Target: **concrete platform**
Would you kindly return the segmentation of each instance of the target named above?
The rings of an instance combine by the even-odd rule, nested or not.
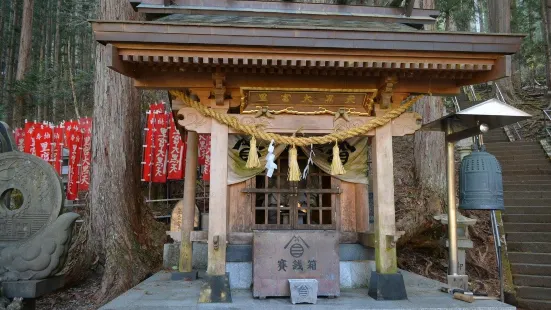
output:
[[[163,310],[182,309],[309,309],[324,310],[347,309],[464,309],[491,310],[515,310],[515,307],[496,301],[477,301],[470,303],[455,300],[449,295],[438,291],[444,284],[409,272],[402,271],[406,285],[409,300],[399,301],[377,301],[368,296],[366,288],[358,289],[341,289],[341,296],[333,299],[319,298],[317,305],[292,305],[289,298],[269,298],[262,300],[253,298],[251,290],[232,290],[233,304],[197,304],[202,280],[192,282],[186,281],[170,281],[170,272],[160,272],[128,291],[100,309],[104,310],[119,309],[144,310],[153,309]]]

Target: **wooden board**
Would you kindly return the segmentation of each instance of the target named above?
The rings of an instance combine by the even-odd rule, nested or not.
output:
[[[365,232],[369,231],[369,198],[368,185],[364,184],[355,184],[355,196],[356,218],[356,230],[358,233]]]
[[[251,180],[227,186],[229,189],[229,214],[228,233],[235,232],[251,232],[253,223],[253,213],[251,209],[251,197],[254,195],[243,193],[242,190],[250,186]]]
[[[340,227],[339,231],[344,232],[356,232],[356,203],[355,184],[347,182],[341,180],[340,186],[343,192],[339,195],[340,197]]]
[[[290,296],[288,279],[317,279],[319,284],[318,295],[323,296],[340,296],[339,245],[337,231],[301,230],[292,230],[288,231],[254,231],[253,258],[253,297],[280,296]]]

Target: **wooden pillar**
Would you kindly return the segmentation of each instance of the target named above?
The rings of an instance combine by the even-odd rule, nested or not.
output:
[[[376,128],[372,146],[373,166],[374,211],[375,251],[376,271],[381,274],[393,274],[397,272],[397,265],[396,250],[394,238],[396,234],[395,223],[394,180],[393,169],[392,132],[392,123]]]
[[[221,124],[212,119],[211,132],[211,159],[210,164],[211,174],[209,204],[209,219],[208,242],[208,262],[207,273],[210,275],[216,275],[220,276],[225,275],[226,260],[227,220],[227,188],[228,168],[228,138],[229,130],[227,125]]]
[[[179,266],[179,272],[192,272],[192,243],[190,239],[190,235],[194,227],[195,211],[196,199],[195,201],[197,173],[198,149],[198,136],[197,132],[189,131],[187,135],[186,145],[187,144],[185,168],[184,193],[184,204],[182,212],[181,239]]]

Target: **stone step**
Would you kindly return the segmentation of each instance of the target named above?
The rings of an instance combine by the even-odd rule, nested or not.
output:
[[[515,214],[508,212],[503,214],[503,221],[506,223],[551,223],[551,214]],[[549,209],[551,210],[551,206]]]
[[[540,174],[536,175],[507,175],[503,176],[503,180],[504,184],[506,183],[521,184],[528,184],[532,183],[541,184],[549,184],[550,181],[551,183],[551,178],[547,175],[543,175]]]
[[[488,150],[488,154],[489,153],[497,157],[499,159],[506,160],[508,156],[521,156],[519,155],[526,156],[530,155],[532,156],[536,155],[537,156],[543,156],[545,155],[544,150],[540,147],[539,149],[531,148],[528,149],[524,148],[498,149],[500,150]]]
[[[551,288],[551,276],[547,276],[527,275],[519,275],[513,274],[513,280],[514,284],[519,286],[542,287]],[[551,296],[549,296],[550,301],[551,300]]]
[[[536,191],[532,190],[516,191],[504,190],[504,197],[506,201],[509,198],[551,198],[551,190],[549,191]]]
[[[525,214],[529,215],[538,214],[551,214],[551,206],[510,206],[506,205],[505,209],[504,214]]]
[[[536,156],[538,157],[534,156],[526,159],[521,160],[515,159],[500,160],[498,159],[502,167],[516,166],[523,165],[535,165],[533,164],[542,165],[551,165],[551,161],[550,161],[544,157]]]
[[[534,275],[538,275],[551,276],[551,265],[541,264],[511,264],[511,266],[513,273],[517,274]],[[509,249],[509,244],[508,247]]]
[[[551,308],[551,299],[545,300],[537,300],[531,299],[517,298],[518,304],[518,306],[522,309],[544,310],[550,310]]]
[[[525,253],[508,251],[508,256],[511,263],[515,263],[536,264],[551,264],[551,254],[545,253]]]
[[[551,164],[549,163],[530,164],[526,164],[521,161],[518,161],[518,164],[510,165],[502,165],[501,167],[503,172],[513,170],[521,170],[536,171],[547,170],[551,170]]]
[[[508,251],[514,252],[543,253],[551,253],[551,241],[549,242],[508,242],[507,247]],[[519,272],[515,273],[524,274]]]
[[[531,184],[523,183],[517,184],[510,182],[503,184],[505,194],[509,191],[551,191],[551,183],[545,182],[544,182],[540,184]]]
[[[551,179],[551,167],[549,168],[545,168],[541,169],[537,168],[522,169],[521,167],[515,167],[515,169],[507,170],[503,170],[502,172],[503,178],[507,178],[509,179],[512,177],[523,176],[542,175],[546,176]]]
[[[500,162],[505,161],[511,160],[512,161],[522,161],[527,160],[542,159],[540,158],[546,159],[545,154],[546,153],[541,152],[537,152],[533,154],[532,153],[526,154],[512,154],[506,153],[502,155],[497,155],[494,153],[492,153]]]
[[[506,205],[519,206],[551,206],[551,199],[545,198],[518,198],[514,199],[506,199],[505,202]]]
[[[485,143],[486,148],[509,147],[516,146],[532,146],[536,145],[539,146],[540,144],[536,141],[515,141],[513,142],[499,142],[489,143]]]
[[[543,233],[537,232],[539,233],[529,232],[507,232],[506,230],[506,236],[507,242],[549,242],[550,239],[551,241],[551,233]],[[524,263],[528,263],[530,262],[526,262]]]
[[[511,223],[509,222],[504,224],[505,226],[505,230],[507,233],[512,232],[547,232],[551,233],[551,223]]]
[[[551,289],[549,288],[537,287],[525,287],[519,286],[518,285],[517,290],[518,297],[528,299],[542,300],[551,299]]]

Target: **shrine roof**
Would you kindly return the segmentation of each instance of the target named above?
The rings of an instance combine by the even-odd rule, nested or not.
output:
[[[366,30],[389,31],[417,31],[416,28],[400,23],[391,23],[374,21],[356,20],[324,19],[300,18],[278,17],[247,16],[223,15],[199,15],[173,14],[156,20],[156,22],[176,23],[186,25],[229,27],[235,26],[242,27],[248,27],[292,29],[308,29],[331,30]]]

